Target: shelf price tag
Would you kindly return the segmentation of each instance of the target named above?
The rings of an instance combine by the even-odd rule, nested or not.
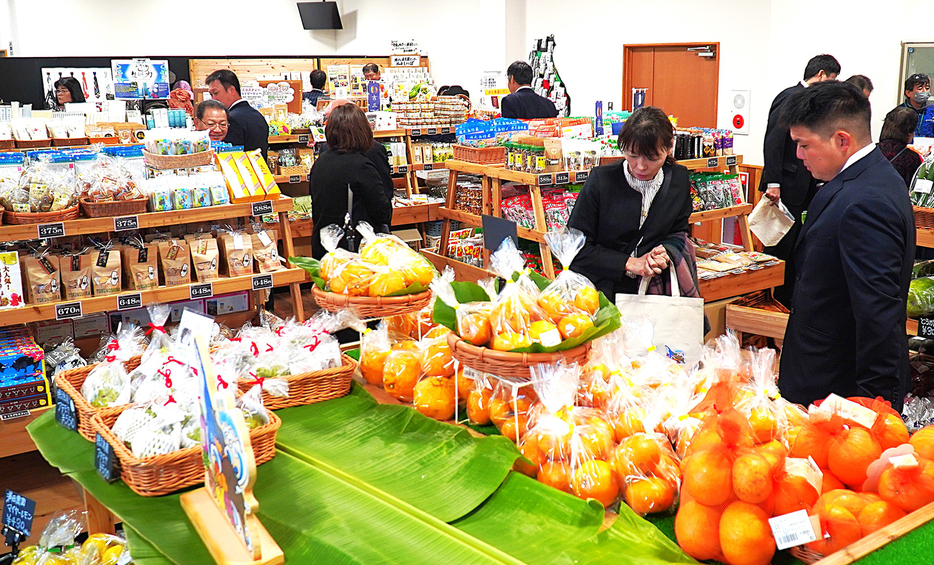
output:
[[[114,217],[114,231],[118,232],[122,231],[135,230],[139,229],[139,219],[137,215],[131,216]]]
[[[96,436],[95,447],[95,467],[98,473],[106,482],[111,483],[115,482],[120,476],[117,466],[118,462],[113,448],[99,432]]]
[[[260,216],[274,213],[273,212],[273,204],[271,200],[266,200],[258,202],[252,202],[252,216]],[[291,183],[291,176],[290,181]]]
[[[63,320],[81,318],[83,315],[83,309],[82,304],[79,300],[78,302],[55,304],[55,310],[56,320]]]
[[[727,167],[728,166],[733,166],[737,165],[737,156],[733,155],[731,156],[727,156],[725,162]]]
[[[38,239],[44,239],[49,238],[62,237],[66,235],[64,225],[61,221],[57,223],[41,224],[37,226]]]
[[[776,542],[777,549],[781,550],[811,542],[817,539],[812,521],[806,510],[802,509],[794,512],[770,518],[769,522]]]
[[[401,174],[409,172],[408,171],[408,166],[406,165],[402,165],[397,167],[397,172]]]
[[[716,157],[709,157],[711,158],[707,158],[707,168],[716,168],[718,165],[719,159]]]
[[[917,336],[930,339],[934,337],[934,316],[921,316],[918,320],[918,329]]]
[[[550,186],[554,184],[554,175],[545,173],[547,174],[541,174],[537,175],[537,186]]]
[[[66,392],[61,389],[56,388],[55,401],[55,417],[59,424],[68,429],[73,431],[77,430],[78,417],[75,408],[74,401]]]
[[[290,175],[288,179],[288,183],[291,184],[296,184],[302,182],[302,176],[300,175]]]
[[[555,173],[555,184],[561,185],[562,184],[568,184],[570,181],[570,173],[568,172]]]
[[[122,294],[117,296],[117,307],[118,311],[140,308],[143,306],[141,297],[141,293],[135,293],[133,294]]]
[[[6,490],[2,515],[2,524],[11,528],[24,536],[24,540],[30,536],[36,505],[35,501],[10,490]]]
[[[0,421],[7,421],[29,416],[31,414],[30,410],[24,410],[20,411],[10,412],[0,415]]]
[[[421,134],[421,130],[419,129],[412,129],[411,131],[411,135],[414,136],[420,136]]]
[[[442,129],[441,127],[440,133],[443,135],[450,134],[451,132],[451,128],[447,127],[443,127]]]
[[[208,283],[198,284],[192,284],[190,287],[190,299],[195,300],[209,298],[213,297],[213,283],[209,282]]]
[[[309,141],[309,134],[299,134],[298,137],[298,143],[303,143],[307,144]]]
[[[423,170],[429,171],[434,169],[434,163],[425,163],[423,167]]]
[[[426,134],[427,135],[431,136],[432,135],[437,135],[437,129],[435,128],[428,128]]]
[[[576,172],[575,173],[575,183],[580,183],[586,181],[589,177],[589,171],[578,171]]]
[[[253,276],[252,281],[252,289],[256,291],[273,288],[273,278],[271,274],[261,274]]]

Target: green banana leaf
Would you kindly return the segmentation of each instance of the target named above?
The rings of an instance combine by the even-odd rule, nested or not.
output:
[[[514,444],[503,436],[476,438],[465,429],[435,421],[406,406],[380,404],[360,386],[354,383],[351,394],[341,399],[277,411],[283,422],[277,434],[277,448],[307,462],[327,464],[349,474],[446,522],[459,518],[477,507],[496,490],[508,474],[514,462],[520,455]]]
[[[486,291],[479,285],[475,283],[466,281],[453,281],[451,285],[458,303],[463,304],[473,302],[489,302],[491,299]],[[457,331],[456,310],[438,298],[435,298],[432,316],[434,322],[450,329],[456,333]]]
[[[289,262],[306,270],[318,288],[322,290],[329,291],[325,280],[320,277],[320,261],[312,258],[302,257],[290,257]],[[401,296],[423,292],[429,289],[430,286],[415,282],[400,290],[386,295],[388,297]]]
[[[123,527],[124,534],[127,540],[129,550],[133,560],[134,565],[172,565],[172,561],[168,560],[159,550],[145,539],[134,529],[125,523]]]

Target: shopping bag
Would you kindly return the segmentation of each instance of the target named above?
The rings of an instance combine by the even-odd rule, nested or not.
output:
[[[775,246],[781,240],[794,224],[794,217],[780,200],[774,205],[767,197],[762,197],[748,218],[750,231],[766,246]]]
[[[680,288],[675,269],[669,268],[672,296],[646,294],[651,277],[642,277],[637,295],[617,293],[616,303],[624,319],[634,319],[641,317],[654,322],[654,334],[650,341],[658,353],[692,364],[700,359],[704,330],[704,298],[684,297],[680,296]]]

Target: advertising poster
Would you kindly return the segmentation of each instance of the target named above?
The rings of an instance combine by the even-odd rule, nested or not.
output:
[[[154,99],[167,98],[170,92],[168,60],[153,60],[146,58],[124,60],[111,60],[112,66],[114,89],[116,99]]]

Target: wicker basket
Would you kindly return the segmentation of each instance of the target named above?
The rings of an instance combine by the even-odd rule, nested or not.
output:
[[[54,379],[56,386],[67,394],[74,402],[76,411],[77,431],[86,439],[94,442],[95,436],[91,422],[93,415],[100,414],[107,416],[117,416],[130,405],[125,405],[102,408],[93,407],[79,391],[90,373],[98,365],[92,364],[84,367],[80,367],[59,372]],[[133,356],[125,365],[129,373],[140,365],[141,356]]]
[[[796,546],[788,549],[792,556],[809,565],[817,562],[824,558],[825,556],[805,546]]]
[[[331,312],[339,312],[346,309],[352,309],[360,318],[382,318],[419,311],[431,301],[431,290],[418,293],[393,297],[358,297],[324,291],[313,285],[312,293],[316,303],[322,308]]]
[[[98,202],[92,201],[82,198],[80,201],[80,207],[86,216],[93,218],[118,216],[125,215],[134,215],[148,212],[147,211],[148,198],[144,198],[120,201],[108,201]]]
[[[926,229],[934,229],[934,209],[915,206],[913,206],[916,227]]]
[[[201,445],[180,450],[167,454],[143,458],[137,458],[113,433],[111,429],[119,414],[98,414],[92,418],[92,425],[95,437],[98,432],[112,446],[120,464],[121,478],[133,491],[142,496],[160,496],[203,483],[205,470],[203,462]],[[260,465],[272,459],[275,454],[275,440],[277,431],[281,425],[281,419],[270,411],[270,422],[249,432],[256,465]]]
[[[299,175],[303,176],[308,174],[308,169],[301,165],[294,166],[285,167],[279,166],[278,168],[280,176],[288,176]]]
[[[19,212],[15,212],[4,210],[3,215],[3,223],[8,224],[35,224],[57,222],[71,220],[78,218],[79,214],[79,206],[74,206],[69,208],[53,212],[41,212],[35,213]]]
[[[452,332],[446,337],[453,357],[466,366],[495,375],[503,379],[518,382],[528,382],[531,377],[530,367],[544,363],[554,363],[561,359],[571,362],[577,362],[583,365],[585,361],[590,347],[589,342],[569,350],[551,353],[520,353],[499,351],[484,347],[475,346],[462,339]]]
[[[453,151],[454,159],[471,163],[486,164],[504,164],[506,160],[506,154],[505,147],[487,147],[481,148],[459,145],[453,145]]]
[[[188,168],[209,165],[213,162],[214,154],[213,150],[185,155],[161,155],[153,154],[143,149],[143,153],[146,164],[158,169],[175,169]]]
[[[272,410],[310,404],[342,397],[349,393],[353,374],[357,364],[354,360],[346,355],[342,355],[342,365],[338,367],[320,371],[282,377],[289,384],[288,397],[284,398],[270,395],[265,389],[262,393],[263,404],[267,409]],[[239,381],[237,386],[241,393],[246,393],[255,385],[248,382]]]
[[[52,146],[58,147],[65,146],[82,146],[89,145],[89,138],[85,137],[80,137],[78,138],[51,138]]]

